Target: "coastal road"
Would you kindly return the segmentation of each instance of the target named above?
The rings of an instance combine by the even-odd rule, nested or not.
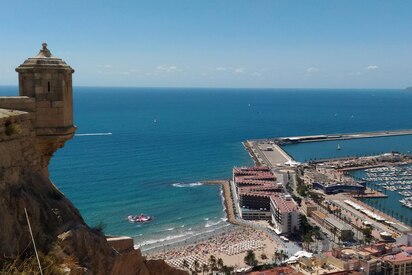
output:
[[[334,204],[335,204],[343,210],[347,217],[351,218],[352,223],[356,224],[358,227],[362,227],[364,221],[367,221],[371,223],[374,230],[373,235],[375,238],[379,239],[381,238],[379,233],[384,232],[384,231],[392,234],[396,233],[399,234],[401,233],[397,232],[388,226],[385,225],[377,221],[372,219],[363,213],[353,208],[346,204],[343,200],[350,199],[341,195],[335,195],[333,200],[332,200]],[[358,233],[362,235],[361,231]]]

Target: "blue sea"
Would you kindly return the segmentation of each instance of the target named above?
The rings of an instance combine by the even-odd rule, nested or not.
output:
[[[199,185],[200,180],[231,178],[232,166],[254,164],[240,142],[249,139],[300,135],[387,130],[412,128],[412,93],[396,90],[347,90],[239,89],[114,88],[74,87],[74,112],[78,135],[57,152],[51,162],[50,171],[52,179],[81,212],[87,223],[92,226],[102,223],[106,225],[105,234],[134,236],[136,244],[147,245],[162,245],[164,241],[172,242],[226,226],[220,187]],[[411,150],[412,137],[403,137],[392,141],[388,147],[363,140],[350,154],[366,154],[394,149],[401,151]],[[151,215],[155,218],[151,223],[135,225],[125,219],[129,215],[141,213]],[[302,147],[303,152],[297,159],[314,158],[319,153]],[[4,87],[0,88],[0,95],[17,95],[17,87]],[[340,152],[345,152],[347,145],[342,143]],[[337,151],[332,150],[330,157]]]

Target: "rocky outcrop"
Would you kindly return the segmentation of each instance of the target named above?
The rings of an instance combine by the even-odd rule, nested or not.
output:
[[[56,263],[66,266],[67,272],[73,274],[131,274],[142,275],[165,274],[186,274],[185,272],[171,268],[163,261],[147,261],[138,250],[118,251],[111,247],[106,238],[99,230],[89,228],[85,223],[79,212],[74,206],[56,187],[48,177],[48,164],[54,151],[63,146],[65,140],[60,136],[44,138],[36,135],[32,114],[22,111],[0,109],[0,219],[1,223],[0,238],[0,248],[1,258],[29,257],[34,254],[33,247],[25,214],[26,208],[37,247],[45,255],[52,254],[57,259]]]

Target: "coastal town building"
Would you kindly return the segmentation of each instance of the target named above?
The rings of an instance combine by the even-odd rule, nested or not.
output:
[[[275,229],[276,233],[280,234],[284,234],[288,235],[298,230],[300,226],[300,214],[298,210],[298,206],[296,202],[292,198],[290,195],[272,195],[270,198],[271,219]]]
[[[352,228],[348,225],[347,224],[340,221],[332,216],[328,215],[324,220],[323,226],[328,230],[331,232],[335,232],[336,236],[339,238],[347,232],[352,232]]]
[[[407,275],[412,274],[412,246],[404,246],[406,247],[401,247],[401,251],[395,254],[382,257],[383,263],[383,274],[386,275]]]
[[[333,183],[325,182],[315,182],[312,184],[312,188],[315,189],[323,191],[326,194],[347,193],[361,194],[365,192],[366,188],[366,187],[360,184],[349,183],[345,183],[331,182]]]
[[[362,271],[361,275],[362,274],[379,274],[381,271],[381,264],[380,260],[369,253],[360,249],[350,248],[346,248],[342,249],[335,249],[331,251],[324,253],[329,263],[337,267],[346,271]]]
[[[309,217],[311,216],[312,212],[316,211],[318,208],[318,206],[314,204],[314,203],[309,200],[304,199],[301,204],[301,209],[304,214]]]
[[[240,212],[241,218],[248,220],[270,220],[271,216],[270,207],[270,196],[284,191],[283,185],[276,183],[276,177],[270,168],[263,166],[257,167],[235,167],[233,170],[233,182],[235,186],[238,199],[239,206],[241,210]]]
[[[311,255],[300,257],[296,260],[289,262],[297,270],[305,274],[348,274],[369,275],[408,275],[412,274],[412,247],[398,244],[377,243],[357,248],[356,247],[346,248],[336,248],[323,254]]]
[[[316,189],[321,191],[326,194],[346,193],[363,194],[366,189],[365,184],[357,181],[350,177],[344,174],[343,171],[328,167],[328,168],[319,165],[314,168],[305,169],[303,178],[306,185],[311,189]]]
[[[316,211],[312,211],[310,217],[317,222],[320,226],[324,228],[333,234],[338,238],[340,237],[347,232],[351,232],[352,228],[348,225],[335,218],[335,217],[326,213],[322,212],[318,210],[314,210]]]

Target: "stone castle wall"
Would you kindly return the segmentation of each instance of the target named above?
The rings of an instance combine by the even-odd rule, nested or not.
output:
[[[36,106],[35,100],[36,99],[25,96],[15,96],[11,97],[4,96],[0,97],[0,108],[15,110],[19,110],[29,112],[35,112]]]
[[[33,144],[35,144],[35,132],[32,123],[33,119],[32,114],[20,111],[13,111],[0,109],[0,154],[1,158],[0,165],[0,186],[4,186],[4,184],[17,184],[20,180],[20,176],[23,174],[24,170],[40,171],[42,169],[41,158]]]

